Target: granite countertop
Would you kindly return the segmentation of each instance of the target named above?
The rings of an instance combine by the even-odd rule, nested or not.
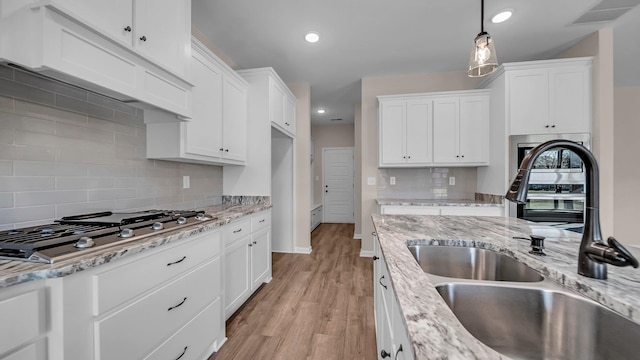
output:
[[[389,205],[412,206],[456,206],[479,207],[504,207],[503,203],[496,203],[487,201],[468,199],[397,199],[377,199],[378,205]]]
[[[205,231],[217,228],[229,223],[235,219],[249,215],[271,208],[271,204],[260,204],[256,205],[222,205],[200,208],[212,220],[206,220],[178,230],[166,232],[155,236],[146,237],[138,241],[134,241],[100,250],[89,252],[85,255],[76,257],[51,264],[46,264],[29,262],[0,260],[0,288],[18,284],[32,280],[61,277],[105,264],[118,259],[126,257],[167,244],[174,243],[188,237]]]
[[[604,305],[636,323],[640,323],[640,270],[629,267],[622,268],[608,265],[608,280],[597,280],[577,275],[578,250],[581,239],[580,234],[508,217],[417,216],[399,215],[371,215],[390,276],[415,354],[417,359],[441,359],[445,358],[476,359],[504,359],[508,358],[483,344],[470,334],[460,323],[436,291],[434,285],[420,267],[407,248],[407,244],[448,245],[479,247],[501,252],[533,268],[569,290],[576,292]],[[532,234],[544,236],[546,257],[540,257],[529,254],[529,242],[512,238],[525,237]],[[639,254],[637,249],[630,249],[637,258]]]

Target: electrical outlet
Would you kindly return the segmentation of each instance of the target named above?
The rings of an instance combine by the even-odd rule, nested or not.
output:
[[[455,184],[455,177],[449,177],[449,185],[454,186]]]
[[[186,189],[190,188],[190,176],[183,176],[183,189]]]
[[[390,185],[396,185],[396,177],[390,177]]]
[[[368,177],[367,180],[367,184],[370,185],[376,185],[376,178],[374,177]]]

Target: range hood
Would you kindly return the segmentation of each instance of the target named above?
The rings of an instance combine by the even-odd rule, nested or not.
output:
[[[160,121],[184,121],[191,118],[191,94],[192,84],[181,76],[162,67],[119,43],[100,34],[61,11],[49,2],[44,1],[11,6],[12,2],[0,2],[0,63],[25,71],[31,72],[118,100],[139,108],[159,110],[167,114]]]

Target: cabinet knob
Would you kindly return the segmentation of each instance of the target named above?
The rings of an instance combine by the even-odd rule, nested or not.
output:
[[[407,156],[408,159],[412,158],[410,157],[412,156]]]
[[[253,244],[256,245],[257,243],[257,241],[253,241]]]
[[[224,151],[224,148],[220,148],[219,151]]]
[[[225,152],[229,152],[229,149],[225,149]]]
[[[545,128],[549,128],[549,125],[545,125]]]
[[[555,125],[552,125],[551,128],[555,128]]]
[[[460,158],[460,155],[456,155],[456,158]]]
[[[250,243],[249,242],[248,246],[251,247],[254,245]]]
[[[464,158],[464,155],[460,156],[463,158]]]
[[[406,159],[406,156],[403,156],[403,159]]]
[[[373,258],[374,261],[379,259],[380,258],[374,255]]]
[[[132,30],[133,29],[129,26],[126,26],[124,29],[124,31],[131,32]]]
[[[380,354],[381,358],[385,359],[383,358],[391,357],[391,354],[384,350],[381,350]]]
[[[139,38],[141,41],[146,42],[147,39],[146,36],[143,35],[143,36]]]
[[[285,125],[289,126],[290,124],[287,122],[285,122]]]

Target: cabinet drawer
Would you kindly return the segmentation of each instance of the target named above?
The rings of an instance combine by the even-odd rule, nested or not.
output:
[[[221,317],[221,306],[222,300],[218,298],[175,334],[149,355],[145,360],[163,360],[170,359],[191,360],[198,360],[211,355],[204,352],[208,350],[216,350],[219,345],[215,343],[219,337],[223,324]]]
[[[251,219],[247,218],[224,226],[222,230],[222,235],[224,239],[225,246],[229,245],[237,240],[249,235],[251,231]]]
[[[177,279],[136,302],[109,316],[95,323],[95,329],[96,359],[104,360],[113,359],[138,359],[150,353],[158,344],[158,340],[167,338],[183,326],[210,303],[220,296],[221,278],[221,259],[217,258],[201,266],[184,276]]]
[[[93,281],[95,296],[93,315],[97,316],[134,297],[164,282],[198,264],[221,253],[220,233],[216,231],[193,236],[193,240],[189,240],[181,244],[101,273],[94,275]]]
[[[33,286],[27,286],[28,290],[22,290],[25,292],[18,292],[7,297],[0,295],[0,318],[4,324],[0,328],[0,354],[4,353],[12,349],[26,344],[45,332],[47,326],[46,321],[46,296],[44,288],[32,290]],[[13,289],[9,288],[10,293],[14,293]],[[21,285],[17,285],[16,288],[21,287]],[[16,353],[23,353],[20,350]],[[20,359],[23,357],[14,357]]]
[[[441,215],[448,215],[471,216],[503,216],[503,207],[476,207],[454,206],[446,206],[441,208]]]
[[[271,225],[271,212],[269,211],[264,211],[254,215],[251,219],[251,231],[252,233],[268,227]]]

